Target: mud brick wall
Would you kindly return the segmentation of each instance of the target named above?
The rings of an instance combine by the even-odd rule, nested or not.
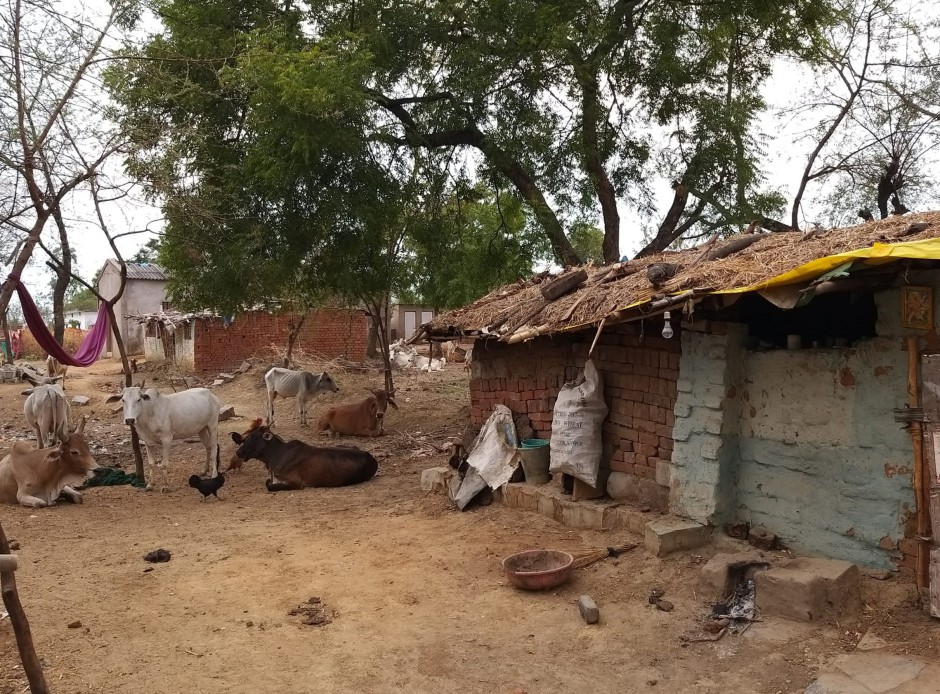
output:
[[[289,326],[299,318],[290,314],[274,314],[256,311],[238,315],[229,326],[225,327],[221,318],[201,319],[196,321],[194,337],[194,370],[198,372],[215,372],[233,369],[245,359],[263,352],[273,346],[286,350]],[[295,348],[331,359],[341,357],[354,361],[364,361],[366,354],[368,331],[367,317],[362,311],[354,309],[322,309],[308,316],[295,344]]]
[[[619,488],[628,487],[625,498],[633,498],[666,510],[668,499],[669,462],[673,451],[672,430],[679,372],[680,340],[639,335],[637,326],[627,324],[608,328],[602,335],[592,359],[604,379],[604,394],[610,411],[603,427],[604,454],[601,467],[620,474]],[[496,404],[504,404],[516,414],[527,414],[538,437],[547,439],[551,437],[552,412],[557,394],[562,385],[580,375],[594,334],[592,330],[550,338],[540,338],[516,345],[478,340],[474,346],[470,387],[472,423],[479,425],[485,422]]]

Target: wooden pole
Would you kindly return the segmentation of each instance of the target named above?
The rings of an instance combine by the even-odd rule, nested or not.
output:
[[[4,606],[9,614],[22,664],[27,677],[32,694],[48,694],[49,690],[46,684],[41,664],[34,648],[28,621],[19,599],[13,570],[2,570],[0,574],[0,590]],[[0,523],[0,555],[9,555],[10,551],[8,542]]]
[[[915,577],[918,594],[922,602],[928,589],[930,531],[929,510],[929,489],[925,467],[923,431],[923,421],[911,421],[908,426],[913,445],[914,463],[913,484],[915,497],[916,531],[917,552],[916,556]],[[919,377],[919,349],[917,336],[907,336],[908,362],[908,407],[913,408],[920,408]]]

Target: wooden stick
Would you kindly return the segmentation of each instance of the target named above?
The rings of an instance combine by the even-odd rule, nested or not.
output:
[[[601,321],[598,327],[593,341],[589,350],[588,357],[591,356],[601,334],[607,319],[606,315]]]
[[[34,648],[27,618],[19,600],[15,579],[14,571],[1,571],[0,576],[0,590],[5,608],[9,614],[22,664],[27,677],[32,694],[48,694],[48,689],[39,659]],[[9,555],[10,551],[8,542],[0,523],[0,555]]]
[[[14,572],[17,568],[17,557],[13,555],[0,555],[0,573],[5,572]]]
[[[707,642],[714,642],[720,640],[725,634],[728,628],[726,627],[714,635],[710,636],[693,637],[685,635],[680,635],[680,640],[688,643]]]
[[[727,257],[744,249],[765,237],[760,234],[751,234],[738,237],[718,248],[709,252],[707,256],[708,260],[715,260]]]
[[[929,504],[929,487],[925,472],[923,429],[923,423],[919,421],[912,421],[907,425],[912,440],[914,457],[913,488],[914,486],[917,536],[917,549],[915,575],[919,598],[923,604],[924,595],[928,588],[929,570],[930,523],[928,514]],[[917,336],[907,336],[908,362],[908,406],[912,408],[920,407],[919,386],[919,349]]]
[[[573,314],[575,310],[580,304],[589,294],[589,292],[586,292],[576,299],[576,301],[572,305],[566,312],[561,319],[561,322],[565,322],[569,320]]]
[[[571,273],[565,274],[541,286],[540,291],[543,297],[547,302],[551,302],[572,291],[589,279],[586,270],[581,268]]]

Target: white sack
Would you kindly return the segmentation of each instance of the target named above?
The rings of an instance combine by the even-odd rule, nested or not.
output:
[[[584,374],[575,381],[564,384],[557,397],[553,412],[552,431],[550,442],[550,473],[566,473],[581,480],[594,488],[597,484],[603,447],[602,440],[602,425],[608,413],[608,408],[603,395],[603,379],[589,359],[585,365]]]

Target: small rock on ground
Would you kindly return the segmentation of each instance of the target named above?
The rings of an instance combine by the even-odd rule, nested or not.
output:
[[[82,624],[81,620],[77,620],[72,622],[67,625],[68,628],[71,629],[81,628]]]
[[[582,618],[589,624],[594,624],[598,622],[599,618],[599,610],[596,604],[590,596],[583,595],[578,598],[578,605]]]

